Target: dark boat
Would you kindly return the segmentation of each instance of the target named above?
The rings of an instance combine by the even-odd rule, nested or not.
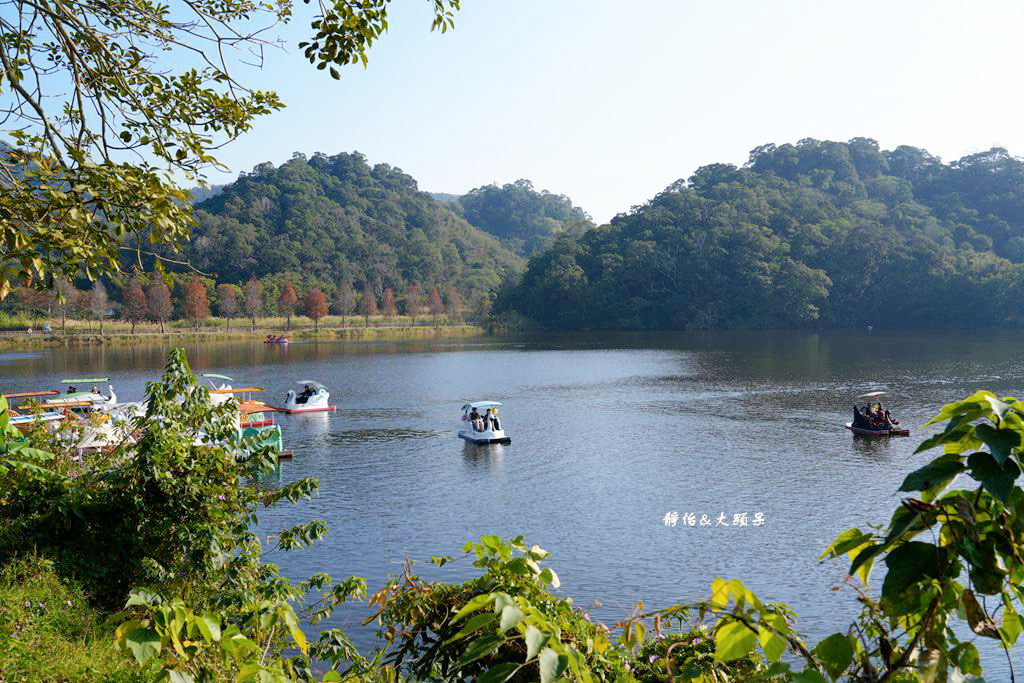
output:
[[[910,436],[910,429],[895,429],[875,430],[858,427],[854,427],[852,423],[846,423],[844,427],[856,435],[877,437],[900,436]]]
[[[878,421],[869,421],[866,413],[870,405],[874,404],[876,413],[880,415],[884,408],[879,399],[887,394],[883,391],[874,391],[857,397],[858,400],[866,399],[870,402],[865,406],[865,414],[861,413],[860,409],[854,404],[854,421],[845,423],[844,427],[856,435],[873,437],[910,436],[910,430],[895,426],[879,428],[878,424],[871,424]],[[898,426],[898,420],[885,420]],[[888,418],[888,410],[885,414]]]

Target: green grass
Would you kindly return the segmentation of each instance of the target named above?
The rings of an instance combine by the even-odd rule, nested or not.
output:
[[[0,681],[11,683],[16,681],[142,683],[153,679],[155,671],[141,671],[132,660],[116,652],[113,639],[114,627],[106,622],[106,614],[92,609],[80,588],[63,583],[54,570],[51,562],[41,556],[29,555],[10,560],[0,568]]]

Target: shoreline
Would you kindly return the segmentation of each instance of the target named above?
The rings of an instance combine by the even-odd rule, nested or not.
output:
[[[265,340],[268,335],[287,335],[291,340],[318,341],[354,340],[391,340],[483,336],[493,333],[491,328],[475,324],[442,324],[437,325],[352,327],[311,329],[234,329],[230,330],[205,328],[195,329],[169,329],[164,332],[141,331],[137,332],[72,333],[64,334],[57,332],[44,334],[40,333],[14,332],[0,333],[0,349],[95,346],[112,345],[154,344],[181,341]]]

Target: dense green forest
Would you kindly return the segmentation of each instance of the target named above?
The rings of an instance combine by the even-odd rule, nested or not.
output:
[[[457,207],[469,223],[499,238],[521,255],[529,257],[549,247],[558,235],[566,233],[577,234],[594,227],[589,216],[566,196],[551,193],[545,190],[537,192],[529,180],[521,179],[513,183],[508,183],[501,187],[493,184],[477,188],[458,199]]]
[[[491,299],[504,282],[518,278],[524,261],[499,241],[469,224],[448,206],[419,191],[415,179],[387,164],[370,165],[360,153],[332,155],[316,154],[310,160],[299,154],[279,167],[265,162],[196,206],[197,227],[182,256],[203,272],[213,274],[218,282],[241,284],[250,279],[294,273],[331,291],[342,281],[359,289],[367,282],[379,296],[385,288],[403,289],[413,281],[423,288],[456,286],[468,302]]]
[[[999,147],[946,164],[924,150],[906,146],[883,152],[873,139],[856,138],[846,143],[805,139],[795,144],[765,145],[753,150],[744,168],[722,163],[701,167],[690,179],[677,181],[646,204],[576,238],[567,235],[532,260],[519,286],[502,296],[497,310],[516,310],[547,326],[577,328],[681,329],[685,328],[827,326],[932,326],[948,324],[998,324],[1018,320],[1024,270],[1024,163]]]

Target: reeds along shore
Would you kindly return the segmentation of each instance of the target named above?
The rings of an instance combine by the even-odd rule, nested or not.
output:
[[[439,337],[476,336],[503,331],[507,327],[494,321],[478,322],[450,322],[443,316],[422,316],[412,320],[405,316],[372,316],[368,319],[362,316],[329,316],[320,320],[316,327],[311,319],[293,315],[290,325],[284,316],[257,318],[254,325],[251,319],[234,319],[210,318],[199,321],[178,320],[165,323],[163,332],[158,323],[150,322],[137,323],[133,333],[131,323],[119,320],[104,321],[101,333],[99,321],[66,319],[62,329],[61,320],[49,321],[52,331],[43,332],[45,321],[2,316],[0,320],[0,348],[116,344],[158,343],[167,340],[189,339],[207,341],[253,339],[263,340],[268,335],[286,335],[292,340],[359,340],[418,339]]]

